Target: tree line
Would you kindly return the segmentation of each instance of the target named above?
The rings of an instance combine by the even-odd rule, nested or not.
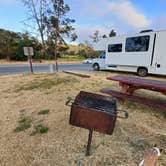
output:
[[[59,53],[68,53],[69,46],[68,46],[66,41],[75,41],[77,38],[73,24],[75,20],[68,17],[68,12],[70,11],[70,7],[62,0],[22,0],[24,5],[27,10],[27,17],[24,21],[25,26],[28,31],[24,33],[18,33],[3,29],[0,29],[0,59],[6,58],[8,60],[26,60],[27,58],[23,52],[23,47],[33,47],[35,51],[35,55],[34,58],[39,59],[53,59],[57,60]],[[98,55],[98,53],[94,52],[90,45],[88,41],[81,45],[85,46],[79,50],[78,55],[94,57]],[[97,42],[102,37],[99,35],[99,31],[97,31],[90,37],[93,42]],[[112,30],[109,35],[109,37],[115,36],[116,32]],[[103,35],[102,38],[108,37],[107,35]],[[37,33],[38,38],[34,37]]]
[[[43,46],[40,40],[39,40],[33,36],[32,36],[27,32],[23,33],[10,31],[4,29],[0,29],[0,37],[1,35],[0,42],[0,59],[7,59],[8,61],[12,60],[23,61],[27,60],[27,58],[24,54],[23,49],[23,47],[33,47],[34,49],[34,54],[33,59],[44,59],[51,60],[55,59],[55,57],[51,50],[47,41],[45,41],[45,49],[43,49]],[[75,45],[59,44],[58,43],[57,48],[58,51],[57,58],[62,57],[68,57],[77,56],[78,58],[95,57],[99,55],[99,53],[94,51],[92,47],[85,43],[81,43],[76,46]]]
[[[0,42],[0,59],[15,60],[26,60],[26,58],[28,57],[24,56],[23,49],[24,46],[31,46],[35,49],[36,53],[35,55],[38,56],[38,53],[39,55],[42,47],[41,44],[35,37],[31,36],[30,36],[28,32],[24,33],[18,33],[11,31],[3,29],[0,29],[0,37],[1,35]]]
[[[65,40],[70,37],[71,41],[76,40],[77,36],[74,32],[75,28],[71,25],[76,21],[73,19],[71,19],[66,16],[69,11],[70,11],[70,7],[66,4],[65,4],[64,0],[22,0],[26,8],[28,13],[27,18],[24,22],[25,26],[26,26],[30,33],[26,32],[27,33],[19,33],[13,32],[8,30],[0,29],[0,33],[1,37],[0,42],[0,58],[5,58],[9,60],[11,59],[18,60],[24,60],[27,58],[23,54],[23,46],[30,46],[34,47],[35,51],[36,51],[35,56],[43,56],[43,58],[50,58],[54,57],[57,61],[58,51],[64,50],[68,48]],[[38,39],[29,34],[34,32],[40,35]],[[31,29],[28,28],[31,27]]]

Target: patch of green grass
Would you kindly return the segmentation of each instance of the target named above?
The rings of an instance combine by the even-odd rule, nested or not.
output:
[[[27,129],[31,127],[31,125],[32,119],[29,117],[21,117],[18,122],[19,122],[19,124],[14,131],[17,132],[25,131]]]
[[[31,125],[31,124],[22,123],[24,124],[20,124],[20,125],[16,127],[15,132],[19,132],[24,131],[32,126]]]
[[[26,90],[30,90],[42,88],[45,89],[49,89],[53,86],[56,85],[54,80],[48,79],[44,79],[40,81],[34,81],[30,83],[23,85],[18,88],[17,87],[17,91]]]
[[[48,129],[49,131],[48,127],[41,124],[40,124],[36,126],[35,127],[35,128],[37,132],[42,134],[43,133],[47,133]]]
[[[70,100],[72,100],[72,98],[73,97],[69,96],[67,97],[67,101]]]
[[[21,123],[31,123],[32,121],[33,120],[29,117],[21,117],[18,122]]]
[[[138,108],[138,104],[130,101],[127,101],[126,104],[127,108],[134,109]]]
[[[39,124],[35,126],[35,130],[31,133],[31,137],[32,136],[38,133],[43,134],[48,132],[49,128],[48,127],[41,124]]]
[[[51,89],[51,88],[60,84],[69,84],[78,83],[79,81],[79,80],[75,78],[70,76],[65,76],[67,77],[61,77],[63,78],[58,77],[54,78],[50,79],[52,78],[46,78],[42,80],[37,80],[33,81],[30,83],[29,83],[16,87],[16,92],[18,92],[24,90],[42,89]]]
[[[49,113],[49,110],[47,109],[43,110],[41,110],[37,113],[40,115],[44,115]]]

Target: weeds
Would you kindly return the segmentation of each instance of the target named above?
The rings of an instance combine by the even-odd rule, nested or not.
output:
[[[49,110],[47,109],[45,110],[41,110],[37,113],[40,115],[44,115],[49,113]]]
[[[39,133],[46,133],[48,131],[48,127],[41,124],[40,124],[36,126],[35,127],[35,128],[38,134]]]
[[[35,126],[35,130],[31,133],[31,137],[32,136],[38,133],[43,134],[48,132],[49,128],[48,127],[41,124],[39,124]]]
[[[66,99],[68,100],[66,101],[74,99],[70,96],[69,95]]]
[[[31,123],[32,121],[33,120],[29,117],[22,117],[19,119],[19,123]]]
[[[79,82],[79,80],[75,78],[70,76],[65,76],[67,77],[59,78],[61,77],[51,78],[53,79],[49,78],[45,78],[45,79],[38,81],[40,80],[36,80],[30,83],[25,84],[18,87],[16,87],[16,92],[18,92],[24,90],[42,89],[50,89],[55,86],[60,84],[64,84],[77,83]]]
[[[25,131],[26,130],[32,127],[33,132],[29,135],[34,135],[38,133],[43,134],[43,133],[47,133],[48,129],[48,127],[42,124],[41,124],[43,120],[41,120],[39,119],[38,121],[35,117],[35,119],[28,116],[22,115],[21,116],[18,121],[19,125],[16,127],[14,131],[17,132]],[[45,109],[41,110],[38,113],[38,115],[45,115],[49,113],[49,110],[47,109],[43,110]],[[37,124],[34,123],[36,123],[36,119],[37,120]]]
[[[18,122],[19,122],[19,125],[16,127],[15,132],[19,132],[24,131],[29,128],[31,127],[31,125],[32,119],[29,117],[21,117]]]
[[[25,130],[31,127],[31,124],[30,124],[22,123],[24,124],[20,124],[20,125],[16,127],[15,132],[20,132]]]

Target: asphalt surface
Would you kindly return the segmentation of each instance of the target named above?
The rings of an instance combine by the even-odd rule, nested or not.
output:
[[[0,75],[8,75],[13,74],[28,73],[30,72],[30,68],[28,64],[16,64],[14,65],[0,65]],[[71,64],[61,64],[57,65],[59,66],[59,71],[65,70],[76,71],[91,71],[93,70],[91,66],[91,64],[86,64],[78,63],[74,64],[75,63]],[[50,69],[50,64],[33,64],[33,68],[34,72],[48,72],[52,71]]]

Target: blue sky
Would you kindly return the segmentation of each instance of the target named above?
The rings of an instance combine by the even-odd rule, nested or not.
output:
[[[101,35],[105,33],[108,34],[112,28],[120,35],[124,34],[133,33],[137,32],[143,29],[156,29],[154,30],[166,29],[166,0],[66,0],[65,2],[70,5],[71,11],[68,13],[69,17],[76,19],[75,25],[76,31],[79,37],[77,42],[83,42],[88,39],[90,35],[94,33],[94,31],[99,30]],[[27,29],[22,22],[26,17],[26,8],[22,5],[21,0],[0,0],[0,28],[4,28],[18,32],[19,31],[21,32]]]

